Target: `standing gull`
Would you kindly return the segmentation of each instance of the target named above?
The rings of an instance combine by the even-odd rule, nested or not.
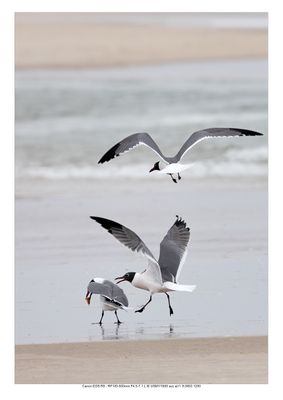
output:
[[[105,311],[114,311],[117,319],[117,324],[120,324],[121,322],[118,317],[117,310],[119,309],[128,310],[128,300],[124,292],[118,285],[111,282],[111,281],[100,278],[96,278],[90,281],[88,285],[85,299],[88,305],[90,303],[92,294],[99,294],[101,303],[102,313],[99,323],[101,326]]]
[[[105,153],[97,163],[102,163],[107,162],[134,148],[139,145],[144,145],[148,147],[156,153],[166,165],[164,168],[160,168],[160,161],[156,162],[149,172],[158,171],[159,173],[168,174],[175,183],[181,179],[180,173],[189,168],[192,164],[181,164],[180,162],[183,156],[197,143],[204,139],[216,137],[226,137],[249,136],[261,136],[261,133],[245,129],[231,128],[209,128],[207,129],[201,130],[194,133],[189,137],[175,156],[169,157],[164,156],[159,147],[148,133],[136,133],[129,136],[122,140]],[[174,174],[177,174],[177,178],[174,178]]]
[[[177,283],[180,273],[186,257],[188,244],[190,236],[190,230],[186,225],[185,221],[178,217],[160,244],[160,254],[158,262],[145,244],[135,233],[128,228],[116,222],[103,218],[92,216],[90,218],[97,222],[123,244],[132,250],[145,256],[148,261],[148,266],[142,273],[134,272],[129,272],[122,276],[115,279],[119,282],[128,281],[135,287],[149,291],[150,295],[149,301],[143,306],[134,312],[142,312],[152,299],[152,295],[156,293],[165,293],[167,297],[170,316],[174,313],[170,303],[170,298],[167,292],[172,291],[186,291],[191,292],[195,289],[196,285],[181,285]]]

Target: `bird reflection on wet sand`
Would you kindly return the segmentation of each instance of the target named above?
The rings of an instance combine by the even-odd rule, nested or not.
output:
[[[118,324],[114,326],[113,325],[109,326],[101,325],[98,323],[92,323],[92,325],[98,325],[101,331],[101,340],[125,340],[130,339],[134,334],[136,340],[141,339],[149,339],[153,337],[152,329],[148,329],[142,324],[134,325],[136,326],[127,327],[124,325],[121,329],[121,325]],[[168,324],[170,325],[159,326],[159,335],[161,330],[163,338],[171,338],[179,335],[174,331],[174,324]]]
[[[116,324],[115,327],[113,325],[109,330],[104,327],[105,326],[97,324],[100,326],[101,332],[101,336],[102,340],[117,340],[122,338],[120,337],[119,336],[119,332],[120,324]],[[115,328],[114,330],[112,329]]]

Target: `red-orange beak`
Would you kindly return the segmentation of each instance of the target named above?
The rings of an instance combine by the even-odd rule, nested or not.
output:
[[[90,305],[90,304],[92,293],[91,293],[88,291],[86,295],[85,299],[88,305]]]

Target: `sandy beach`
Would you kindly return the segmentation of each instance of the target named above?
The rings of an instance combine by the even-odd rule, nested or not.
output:
[[[15,21],[15,56],[17,68],[86,68],[150,64],[184,61],[231,58],[254,57],[261,58],[267,56],[267,31],[263,29],[221,29],[180,27],[145,24],[133,24],[116,20],[112,23],[110,18],[106,18],[97,14],[69,13],[17,13]]]
[[[256,24],[249,15],[242,16],[240,22],[232,15],[220,16],[220,24],[190,23],[185,19],[174,24],[174,16],[124,14],[88,13],[17,13],[15,19],[16,107],[16,192],[15,361],[15,383],[65,383],[88,384],[173,383],[194,384],[267,383],[267,338],[268,330],[267,295],[267,139],[267,22]],[[101,314],[97,299],[88,308],[84,299],[87,282],[96,276],[111,279],[127,271],[142,271],[145,267],[144,260],[123,248],[90,220],[90,214],[115,220],[136,231],[157,257],[161,240],[178,213],[192,229],[188,257],[181,274],[181,283],[198,285],[193,294],[172,293],[173,316],[169,317],[165,295],[156,295],[146,313],[121,312],[120,318],[124,323],[119,326],[113,324],[113,313],[107,313],[102,327],[96,324]],[[188,134],[206,126],[236,126],[263,132],[263,137],[210,142],[195,148],[188,160],[194,165],[178,185],[147,172],[155,160],[147,149],[136,150],[100,168],[97,161],[109,146],[128,134],[140,131],[150,132],[166,154],[176,153]],[[123,287],[133,309],[145,303],[149,294],[126,283]]]
[[[120,341],[85,343],[34,345],[16,345],[16,383],[115,383],[198,383],[203,384],[216,383],[267,383],[267,337],[232,337],[230,338],[184,339],[145,341]]]

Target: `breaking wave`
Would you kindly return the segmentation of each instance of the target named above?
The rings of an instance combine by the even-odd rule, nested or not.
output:
[[[113,179],[117,178],[154,179],[162,178],[162,175],[155,173],[149,174],[150,164],[140,163],[125,164],[118,166],[114,162],[103,165],[79,165],[69,164],[54,166],[35,166],[23,168],[18,167],[16,171],[17,177],[24,178],[40,178],[53,180],[76,179]],[[192,163],[191,168],[185,173],[189,173],[191,177],[250,177],[263,177],[267,175],[268,155],[267,147],[259,147],[253,148],[229,149],[219,158],[211,160],[203,160]]]

